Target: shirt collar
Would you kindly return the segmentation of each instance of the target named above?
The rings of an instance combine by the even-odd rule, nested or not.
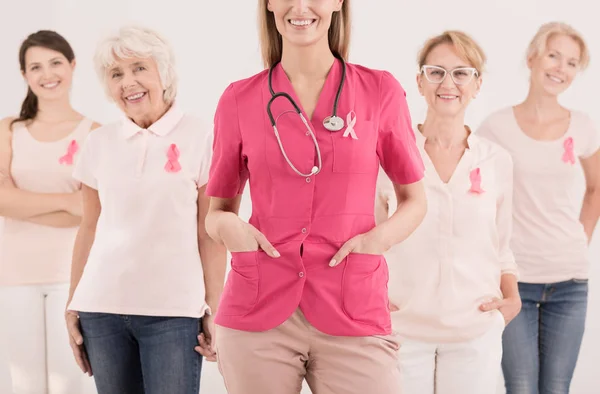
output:
[[[147,129],[157,136],[165,136],[174,129],[184,115],[183,112],[176,103],[173,103],[166,113]],[[133,137],[133,136],[144,129],[131,120],[129,117],[125,117],[122,128],[126,139]]]

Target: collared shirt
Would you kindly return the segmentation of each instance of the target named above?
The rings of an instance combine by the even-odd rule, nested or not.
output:
[[[284,322],[299,306],[306,317],[317,329],[328,334],[356,336],[391,333],[391,326],[386,287],[388,273],[385,259],[380,255],[352,254],[335,267],[329,267],[328,263],[344,242],[357,235],[371,230],[375,225],[373,210],[379,164],[397,184],[408,184],[421,180],[423,171],[422,162],[416,148],[404,91],[391,74],[347,63],[346,79],[337,110],[346,123],[342,130],[333,133],[324,128],[322,120],[331,114],[342,71],[341,61],[336,60],[330,70],[311,119],[307,118],[316,136],[322,157],[322,169],[318,174],[304,177],[294,172],[283,156],[266,111],[271,96],[268,86],[268,70],[230,85],[220,99],[215,117],[215,143],[207,195],[230,199],[241,193],[249,178],[252,206],[250,223],[263,232],[281,254],[281,258],[271,258],[261,251],[232,253],[231,267],[215,322],[229,328],[252,331],[268,330]],[[301,172],[308,173],[318,162],[313,139],[289,102],[280,96],[272,106],[282,144],[289,159]],[[289,80],[280,64],[273,70],[273,90],[287,92],[300,105]]]
[[[588,240],[582,224],[579,219],[581,209],[582,193],[577,193],[577,188],[583,193],[583,187],[578,187],[583,181],[579,159],[591,157],[600,148],[600,135],[588,115],[578,111],[571,111],[571,120],[567,131],[561,138],[550,141],[535,140],[524,133],[517,123],[512,106],[498,111],[487,118],[477,130],[477,134],[487,138],[505,148],[512,156],[514,163],[514,229],[511,243],[521,275],[520,281],[527,283],[553,283],[575,279],[587,279],[589,274]]]
[[[483,334],[498,320],[493,315],[500,312],[481,312],[479,307],[485,298],[502,297],[500,286],[501,275],[507,273],[518,274],[509,244],[511,229],[512,164],[510,155],[497,145],[471,134],[468,138],[468,146],[449,181],[444,184],[424,148],[426,138],[419,132],[415,131],[418,146],[425,163],[425,186],[428,205],[428,211],[421,225],[403,242],[391,248],[385,255],[390,265],[389,298],[400,310],[392,313],[393,328],[402,336],[420,341],[440,343],[469,340]],[[377,206],[378,222],[385,219],[395,211],[397,204],[393,186],[383,172],[379,178]]]
[[[165,115],[147,129],[142,129],[129,119],[102,127],[91,133],[74,171],[75,178],[98,191],[101,207],[94,240],[86,266],[69,308],[78,311],[159,316],[201,317],[206,309],[203,275],[198,246],[197,210],[198,188],[207,183],[213,134],[198,120],[184,113],[174,104]]]

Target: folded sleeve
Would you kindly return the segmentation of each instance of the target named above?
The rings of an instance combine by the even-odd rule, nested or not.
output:
[[[416,182],[422,179],[424,174],[424,165],[416,143],[405,92],[399,82],[386,70],[382,75],[380,85],[380,115],[377,151],[381,165],[385,172],[393,183],[402,185]]]
[[[232,198],[242,193],[248,178],[248,171],[245,159],[242,154],[242,138],[239,123],[238,105],[233,83],[224,92],[219,100],[214,118],[214,132],[212,148],[212,156],[206,192],[207,196],[222,198]]]

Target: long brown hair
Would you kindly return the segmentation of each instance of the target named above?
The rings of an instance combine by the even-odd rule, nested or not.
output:
[[[263,63],[266,68],[270,67],[281,60],[282,54],[282,38],[277,29],[274,18],[267,6],[269,0],[258,0],[259,7],[258,12],[259,19],[260,41]],[[328,34],[329,46],[333,54],[337,57],[347,60],[348,56],[350,39],[351,27],[350,0],[343,0],[341,11],[333,13]]]
[[[19,52],[19,57],[20,69],[24,74],[26,71],[26,64],[25,57],[28,50],[33,47],[41,47],[59,52],[71,63],[75,58],[74,52],[72,48],[65,38],[56,32],[47,30],[40,30],[28,36],[21,45]],[[29,87],[27,94],[22,104],[19,116],[11,122],[11,126],[15,123],[34,119],[37,115],[38,111],[38,98]]]

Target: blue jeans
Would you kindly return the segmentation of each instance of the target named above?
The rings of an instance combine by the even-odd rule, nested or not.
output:
[[[79,312],[80,321],[85,347],[93,372],[98,394],[198,394],[199,390],[202,356],[195,352],[194,348],[198,343],[197,337],[201,330],[201,319],[181,317],[158,317]]]
[[[549,284],[541,284],[519,283],[519,290],[522,300],[522,309],[519,315],[507,326],[503,335],[503,355],[502,364],[507,394],[568,394],[577,361],[584,331],[587,310],[588,288],[587,280],[573,280]]]

